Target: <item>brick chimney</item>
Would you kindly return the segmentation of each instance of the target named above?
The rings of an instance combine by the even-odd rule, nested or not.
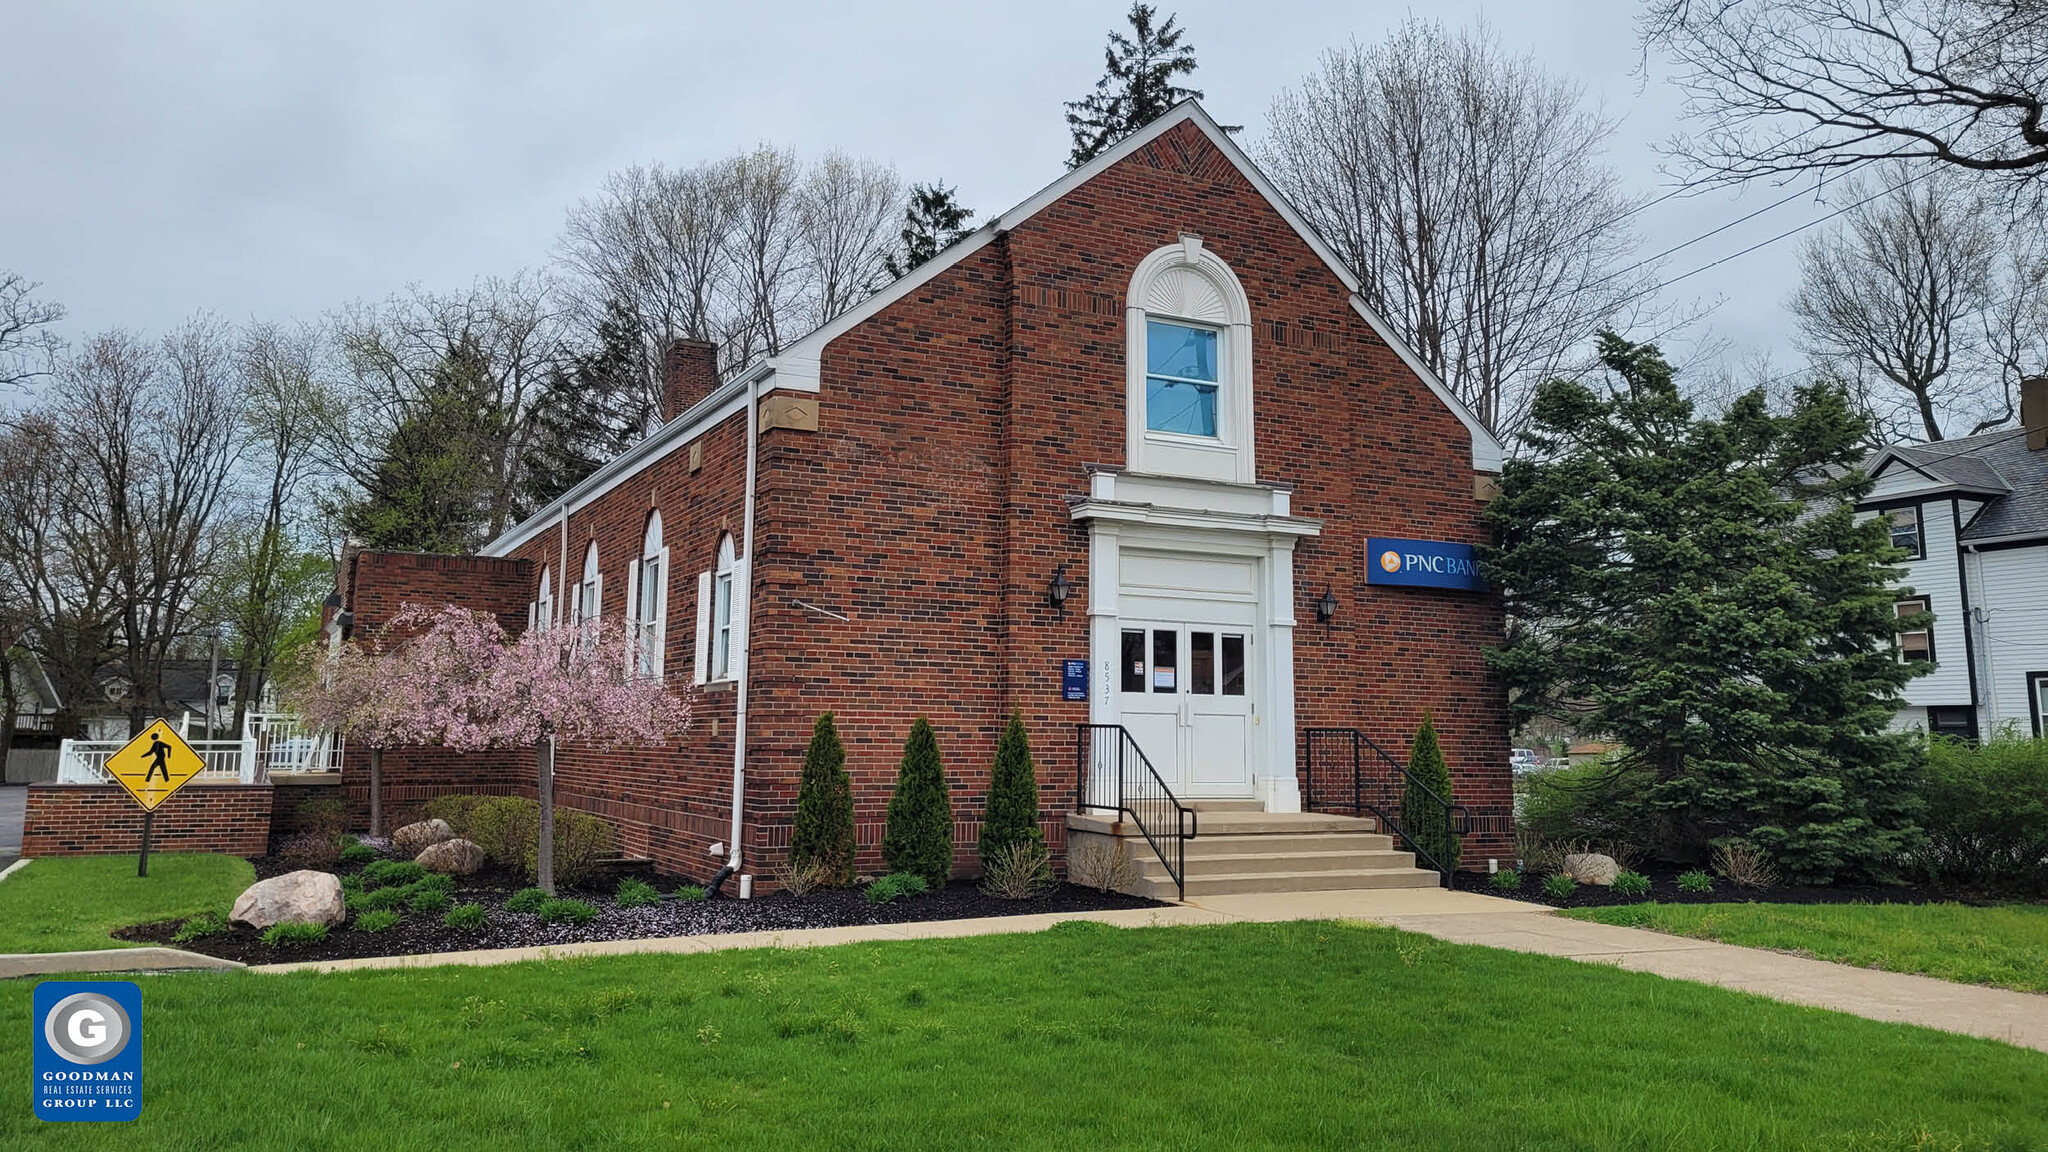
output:
[[[664,376],[662,398],[662,418],[664,422],[672,420],[711,393],[719,382],[717,363],[717,346],[710,342],[686,338],[673,341],[669,346],[664,361]]]
[[[2048,375],[2025,378],[2021,383],[2020,420],[2027,433],[2027,442],[2029,449],[2037,451],[2048,449]]]

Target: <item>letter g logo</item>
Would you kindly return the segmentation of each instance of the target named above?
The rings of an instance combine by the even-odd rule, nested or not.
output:
[[[82,1065],[99,1064],[119,1055],[126,1047],[132,1031],[127,1014],[118,1002],[98,993],[82,992],[66,997],[53,1006],[44,1021],[44,1035],[52,1050],[69,1062]]]

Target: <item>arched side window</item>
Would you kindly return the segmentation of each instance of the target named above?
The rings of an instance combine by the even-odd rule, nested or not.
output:
[[[741,639],[743,635],[746,591],[745,565],[737,559],[732,535],[724,534],[720,539],[714,569],[699,574],[697,661],[697,683],[736,680],[743,655]]]
[[[593,539],[586,549],[581,580],[575,589],[570,620],[571,625],[579,625],[585,621],[595,620],[601,615],[602,595],[602,578],[599,568],[598,546]]]
[[[660,678],[664,671],[668,552],[664,544],[660,512],[656,510],[649,514],[640,554],[629,569],[629,629],[633,640],[632,671],[637,676]]]
[[[544,565],[539,580],[536,600],[530,608],[529,619],[529,627],[534,630],[545,632],[551,627],[554,621],[554,603],[550,569]]]
[[[1135,269],[1127,301],[1127,467],[1134,471],[1240,483],[1255,483],[1251,319],[1247,295],[1229,266],[1194,235],[1183,234],[1180,241],[1152,252]]]

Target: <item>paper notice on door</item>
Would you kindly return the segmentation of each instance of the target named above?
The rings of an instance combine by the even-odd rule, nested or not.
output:
[[[1153,689],[1158,690],[1171,690],[1176,687],[1175,668],[1171,666],[1155,666],[1153,670]]]

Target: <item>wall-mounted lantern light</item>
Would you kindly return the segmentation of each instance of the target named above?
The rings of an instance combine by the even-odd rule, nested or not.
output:
[[[1330,585],[1326,584],[1326,589],[1316,606],[1317,619],[1326,625],[1326,635],[1329,634],[1332,620],[1339,606]]]
[[[1063,615],[1065,603],[1069,596],[1073,586],[1065,574],[1066,563],[1061,562],[1047,588],[1047,602]]]

